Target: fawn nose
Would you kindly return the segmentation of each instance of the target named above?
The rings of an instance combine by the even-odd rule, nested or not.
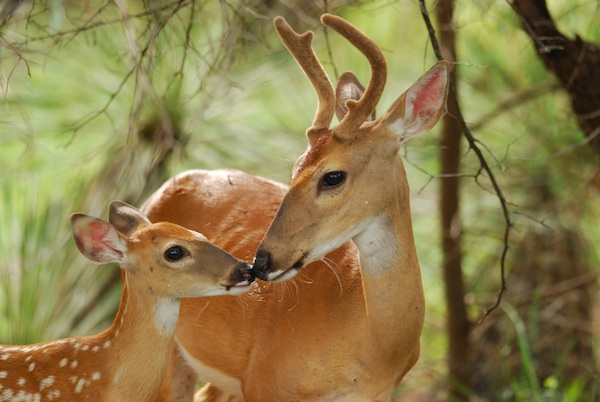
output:
[[[233,283],[238,283],[246,281],[250,283],[254,281],[255,277],[252,267],[245,263],[241,263],[239,267],[231,274],[230,279]]]
[[[253,267],[254,275],[258,278],[262,280],[267,280],[268,269],[271,263],[271,255],[269,252],[259,249],[256,254]]]
[[[253,268],[247,264],[244,263],[244,266],[240,271],[242,278],[246,280],[250,283],[254,281],[255,279]]]

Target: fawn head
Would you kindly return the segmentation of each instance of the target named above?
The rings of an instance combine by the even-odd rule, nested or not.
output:
[[[153,295],[176,299],[194,297],[244,293],[248,290],[254,278],[248,264],[234,257],[211,243],[201,234],[168,222],[151,223],[139,210],[123,202],[113,201],[110,205],[109,222],[83,214],[72,214],[71,224],[75,242],[80,252],[92,262],[100,264],[115,262],[136,281],[143,280]]]
[[[318,95],[318,107],[311,126],[306,132],[309,142],[307,151],[299,158],[294,167],[289,191],[256,254],[254,266],[255,274],[263,280],[282,280],[293,276],[298,270],[311,262],[319,259],[361,233],[377,218],[391,219],[381,213],[395,207],[409,211],[409,189],[399,150],[403,142],[432,128],[443,113],[448,86],[448,62],[439,62],[398,98],[381,118],[374,119],[374,112],[386,84],[387,68],[385,59],[380,49],[374,42],[344,19],[325,13],[321,18],[322,23],[342,35],[367,58],[371,69],[370,82],[365,90],[353,73],[345,73],[341,76],[335,93],[329,78],[311,48],[312,32],[297,35],[282,17],[275,18],[274,25],[282,40],[312,83]],[[329,129],[334,113],[341,122],[336,127]]]

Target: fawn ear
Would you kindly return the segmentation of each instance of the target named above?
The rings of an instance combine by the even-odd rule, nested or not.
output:
[[[149,219],[136,208],[124,202],[115,200],[116,201],[111,202],[109,208],[109,221],[119,232],[128,237],[129,237],[142,225],[151,223]]]
[[[91,261],[98,264],[114,262],[121,263],[126,260],[127,243],[121,236],[117,230],[109,223],[100,219],[83,214],[73,214],[71,217],[71,223],[74,239],[78,249],[83,255]]]
[[[346,100],[353,100],[357,101],[361,98],[365,91],[364,87],[353,73],[349,72],[344,72],[339,78],[336,90],[336,107],[335,112],[338,119],[341,122],[348,111],[348,107],[346,105]],[[366,121],[371,121],[375,120],[375,111],[373,111]]]
[[[449,74],[449,67],[446,61],[439,62],[427,72],[400,97],[381,118],[383,124],[396,134],[400,143],[405,141],[412,137],[430,130],[437,122],[444,112],[448,90]]]

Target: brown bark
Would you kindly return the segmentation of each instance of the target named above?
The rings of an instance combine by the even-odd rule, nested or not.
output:
[[[520,18],[524,29],[531,38],[536,48],[538,54],[548,70],[554,74],[571,99],[571,106],[586,137],[586,140],[595,151],[600,154],[600,49],[595,45],[585,41],[578,36],[573,40],[569,39],[557,29],[547,8],[545,0],[512,0],[511,5]]]
[[[451,81],[448,105],[448,113],[443,117],[440,145],[440,154],[442,175],[440,193],[441,224],[442,230],[443,268],[447,305],[447,320],[449,344],[448,360],[450,400],[465,400],[469,398],[465,388],[469,385],[470,371],[468,355],[469,349],[468,341],[469,325],[464,298],[465,293],[462,270],[462,261],[459,180],[458,174],[460,169],[462,127],[458,117],[456,97],[456,67],[451,72]],[[456,60],[455,39],[455,31],[453,23],[453,14],[454,0],[440,0],[435,11],[438,25],[441,52],[443,57],[452,63]]]

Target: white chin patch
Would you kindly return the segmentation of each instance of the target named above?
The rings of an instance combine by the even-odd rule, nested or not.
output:
[[[239,295],[245,293],[249,290],[251,289],[252,285],[249,281],[244,281],[234,286],[229,289],[229,294],[234,295]]]
[[[284,281],[291,278],[297,274],[298,270],[293,268],[291,269],[287,269],[289,270],[283,272],[279,271],[270,273],[268,275],[268,280],[270,281],[277,282]]]
[[[217,296],[226,295],[230,294],[230,293],[226,288],[225,286],[220,286],[219,288],[211,289],[204,292],[200,295],[195,297]]]

